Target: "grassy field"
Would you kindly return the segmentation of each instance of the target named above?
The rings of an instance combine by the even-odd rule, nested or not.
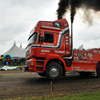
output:
[[[21,66],[8,66],[11,67],[23,67],[25,65]]]
[[[61,97],[47,98],[41,98],[43,97],[36,98],[32,97],[34,98],[29,98],[23,99],[19,97],[18,99],[5,99],[8,100],[100,100],[100,93],[98,90],[97,92],[89,93],[75,94],[70,95],[72,96]]]

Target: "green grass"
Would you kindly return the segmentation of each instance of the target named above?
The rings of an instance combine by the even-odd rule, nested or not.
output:
[[[97,92],[89,93],[87,92],[79,94],[73,94],[70,96],[65,96],[67,97],[63,96],[65,97],[61,97],[47,98],[41,98],[43,97],[35,98],[29,98],[23,99],[19,97],[18,99],[5,99],[8,100],[100,100],[100,92],[99,91]]]
[[[24,67],[22,66],[9,66],[12,67]]]

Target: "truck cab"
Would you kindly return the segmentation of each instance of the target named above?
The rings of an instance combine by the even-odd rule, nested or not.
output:
[[[59,19],[61,20],[52,21],[54,22],[48,21],[39,21],[36,25],[32,30],[29,35],[27,48],[26,49],[26,57],[25,70],[29,71],[30,72],[36,72],[42,75],[42,74],[48,76],[46,77],[54,79],[62,75],[65,71],[66,67],[63,66],[66,66],[68,60],[69,66],[71,66],[71,62],[67,59],[64,59],[64,57],[70,57],[71,53],[70,39],[69,26],[67,21],[65,20],[67,19]],[[61,68],[60,69],[56,67],[50,68],[48,68],[48,65],[52,64],[53,63],[60,65]],[[51,72],[46,71],[49,69]],[[61,65],[62,63],[63,67],[62,69]],[[60,70],[61,70],[61,72],[57,72]]]

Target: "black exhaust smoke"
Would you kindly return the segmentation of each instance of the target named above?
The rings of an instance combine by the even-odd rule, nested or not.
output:
[[[67,0],[60,0],[59,4],[57,5],[59,5],[58,8],[57,12],[58,18],[58,19],[62,19],[64,15],[67,11],[69,8],[69,1]]]
[[[67,13],[69,9],[71,12],[71,22],[73,23],[76,12],[78,9],[82,9],[84,12],[84,20],[88,22],[90,24],[91,24],[93,20],[93,16],[90,16],[93,14],[90,14],[90,10],[93,10],[95,13],[100,11],[100,0],[60,0],[60,2],[59,2],[57,11],[58,19],[62,19],[66,12]]]

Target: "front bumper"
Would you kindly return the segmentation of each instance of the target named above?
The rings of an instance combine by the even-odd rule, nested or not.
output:
[[[24,67],[21,69],[25,72],[29,71],[28,70],[28,67]]]

